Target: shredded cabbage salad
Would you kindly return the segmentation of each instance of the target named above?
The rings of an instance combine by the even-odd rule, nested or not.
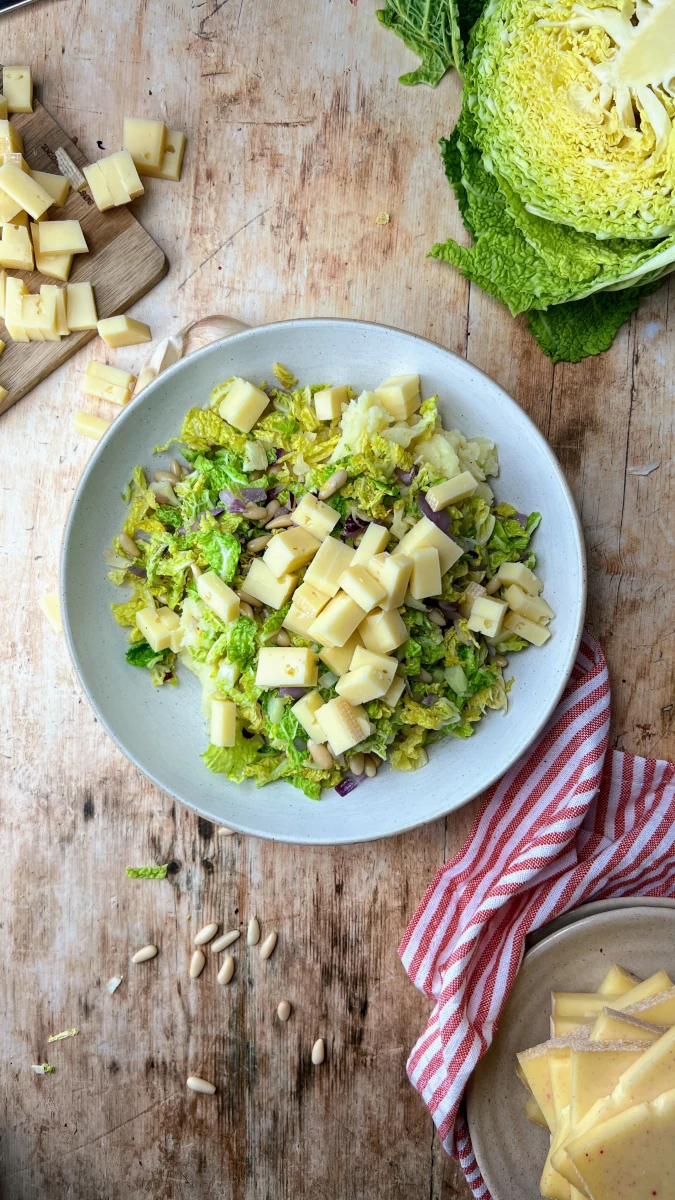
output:
[[[149,482],[143,467],[137,467],[122,496],[128,507],[122,532],[107,553],[110,581],[133,590],[111,609],[118,624],[130,629],[127,663],[147,671],[154,686],[177,685],[183,667],[200,678],[204,719],[211,719],[214,699],[236,705],[236,729],[227,745],[209,743],[201,756],[206,767],[238,783],[250,778],[258,786],[282,779],[318,801],[322,788],[337,788],[342,796],[366,778],[363,755],[405,771],[424,767],[432,744],[447,738],[469,738],[488,709],[506,711],[511,680],[505,680],[506,655],[547,640],[549,615],[536,615],[537,634],[528,612],[542,586],[532,573],[536,558],[529,544],[541,514],[520,514],[506,501],[497,502],[487,479],[498,474],[497,448],[489,438],[443,429],[436,396],[413,401],[408,419],[398,419],[382,401],[393,389],[356,394],[345,386],[333,420],[319,419],[315,397],[327,384],[300,387],[289,370],[274,363],[276,383],[260,385],[269,402],[247,433],[222,418],[232,388],[245,382],[233,378],[215,388],[206,408],[190,408],[178,436],[152,452],[164,455],[158,479]],[[272,533],[274,541],[297,525],[265,530],[268,520],[293,515],[306,493],[322,494],[335,522],[329,537],[355,549],[372,522],[390,532],[381,559],[395,557],[398,544],[415,527],[442,530],[459,556],[442,575],[440,593],[418,599],[408,590],[397,611],[405,629],[398,647],[384,653],[397,685],[353,708],[364,715],[368,735],[345,750],[331,744],[332,733],[321,740],[331,750],[329,767],[314,760],[316,742],[298,717],[298,700],[313,691],[324,706],[338,700],[343,679],[325,664],[331,648],[285,627],[293,596],[279,608],[244,602],[234,619],[225,622],[200,595],[199,579],[215,577],[235,593],[244,590],[251,564],[267,553],[247,544]],[[309,650],[317,671],[311,685],[295,688],[263,686],[258,680],[260,651],[283,645]],[[433,511],[426,497],[430,490],[467,472],[474,487],[471,496]],[[139,629],[139,613],[168,614],[171,630],[153,646]],[[473,610],[478,601],[495,601],[499,617],[494,638],[487,636]],[[309,562],[292,572],[297,589],[310,566]],[[345,482],[331,494],[330,480],[339,470]],[[521,574],[534,581],[530,594],[517,584]],[[180,455],[168,467],[173,441]],[[349,771],[353,758],[360,772]]]

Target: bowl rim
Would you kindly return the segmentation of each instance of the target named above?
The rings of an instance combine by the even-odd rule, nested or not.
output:
[[[169,787],[143,766],[122,742],[102,711],[89,688],[83,666],[76,649],[67,601],[67,576],[71,533],[79,505],[88,483],[116,430],[159,389],[197,359],[206,358],[224,344],[235,344],[255,338],[258,333],[298,326],[311,326],[328,329],[336,325],[351,326],[358,330],[370,329],[398,334],[441,350],[484,381],[498,394],[503,405],[515,409],[548,458],[562,488],[575,529],[581,588],[581,601],[576,632],[571,642],[558,687],[539,717],[527,742],[513,762],[496,772],[460,804],[417,821],[410,821],[398,828],[365,836],[354,833],[339,838],[320,836],[272,836],[257,829],[233,822],[229,827],[242,834],[295,845],[348,845],[398,836],[441,819],[466,806],[491,787],[526,754],[543,730],[559,702],[569,680],[583,635],[587,598],[587,558],[582,525],[572,493],[560,463],[551,446],[529,415],[507,391],[479,367],[430,338],[379,322],[337,317],[309,317],[277,321],[249,327],[201,347],[167,368],[134,397],[114,419],[94,449],[75,490],[62,534],[60,558],[59,593],[63,629],[70,657],[80,684],[99,722],[124,755],[161,793],[168,795],[199,815],[214,823],[213,815]]]

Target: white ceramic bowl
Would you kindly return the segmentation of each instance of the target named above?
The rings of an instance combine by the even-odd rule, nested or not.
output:
[[[331,319],[286,321],[248,331],[202,349],[165,372],[119,415],[94,452],[75,495],[64,538],[60,584],[64,626],[76,670],[97,715],[122,750],[158,787],[212,820],[255,835],[299,843],[337,844],[388,836],[436,818],[466,803],[501,776],[535,739],[555,707],[575,661],[585,608],[585,557],[579,521],[569,489],[554,454],[528,417],[502,389],[469,363],[425,339],[379,325]],[[152,471],[160,465],[150,449],[179,431],[185,411],[192,405],[204,405],[213,386],[236,373],[257,382],[269,376],[274,361],[286,363],[304,381],[348,382],[358,390],[372,387],[390,374],[419,372],[425,396],[438,393],[445,427],[494,438],[498,446],[501,471],[494,490],[522,511],[541,510],[544,519],[534,542],[546,597],[556,613],[551,641],[542,649],[531,648],[513,658],[514,683],[507,715],[489,713],[469,740],[449,739],[431,748],[428,767],[408,774],[387,768],[343,798],[328,790],[317,803],[283,782],[257,789],[250,783],[235,785],[205,769],[199,757],[209,739],[200,710],[198,681],[183,669],[179,687],[152,688],[146,673],[125,663],[127,632],[114,624],[109,609],[124,593],[108,582],[102,554],[122,525],[125,508],[119,496],[139,461]]]

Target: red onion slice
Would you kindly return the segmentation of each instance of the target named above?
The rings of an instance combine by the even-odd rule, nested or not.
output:
[[[438,700],[438,696],[435,694],[429,694],[423,698],[422,703],[425,706],[430,707],[436,704]]]
[[[418,469],[414,464],[410,469],[406,471],[400,468],[396,468],[395,473],[400,482],[409,487],[417,473]]]
[[[247,505],[238,497],[226,490],[219,492],[219,498],[223,503],[231,514],[241,514],[245,512]]]
[[[279,697],[289,696],[295,700],[301,699],[309,689],[306,687],[281,687],[278,691]]]
[[[438,512],[433,511],[426,501],[426,497],[423,493],[419,493],[417,497],[418,506],[422,514],[430,519],[434,525],[448,536],[450,529],[450,516],[446,509],[439,510]]]
[[[209,511],[211,515],[215,517],[221,515],[225,510],[226,512],[224,505],[219,507],[210,509]]]
[[[133,574],[139,578],[143,579],[147,578],[147,572],[145,568],[134,566],[129,566],[127,569],[129,573]]]
[[[249,503],[258,504],[264,504],[267,499],[267,493],[265,489],[260,487],[251,487],[249,488],[243,488],[241,492],[242,498]]]
[[[335,788],[336,792],[342,797],[346,796],[358,786],[357,778],[346,776]]]

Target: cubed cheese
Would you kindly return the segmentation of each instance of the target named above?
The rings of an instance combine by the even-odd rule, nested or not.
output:
[[[364,665],[348,672],[339,679],[336,685],[336,692],[347,699],[351,704],[362,704],[385,695],[390,685],[386,674],[373,665]]]
[[[6,286],[7,276],[6,270],[2,269],[0,272],[0,316],[4,321],[5,311]]]
[[[230,386],[227,394],[221,403],[218,410],[222,418],[230,424],[243,432],[249,432],[256,423],[269,403],[269,398],[266,393],[243,378],[237,377]]]
[[[85,375],[85,391],[87,390],[86,383],[92,379],[102,380],[106,383],[131,391],[134,386],[136,378],[131,372],[106,364],[100,363],[95,360],[89,360]]]
[[[463,618],[468,618],[471,614],[475,600],[487,594],[486,588],[482,585],[470,581],[466,586],[464,595],[458,606],[460,614]]]
[[[551,636],[550,630],[514,612],[509,612],[503,622],[504,630],[514,634],[537,646],[543,645]]]
[[[398,664],[397,660],[380,654],[377,654],[358,645],[354,651],[350,664],[350,672],[360,667],[369,665],[375,667],[387,676],[390,685],[393,681]]]
[[[57,331],[56,299],[53,293],[48,292],[44,294],[23,296],[21,300],[21,323],[31,340],[40,341],[60,341],[60,336]]]
[[[54,592],[44,596],[39,602],[39,606],[51,625],[54,632],[62,634],[63,630],[58,593]]]
[[[427,516],[421,518],[403,538],[397,548],[397,553],[410,555],[412,551],[428,546],[433,546],[438,550],[440,563],[441,575],[445,574],[463,554],[462,548],[435,525]]]
[[[52,197],[52,205],[59,208],[63,206],[70,190],[70,182],[65,176],[39,171],[29,170],[29,173],[35,182]]]
[[[543,589],[543,584],[528,567],[520,563],[505,562],[501,565],[495,578],[499,580],[499,585],[507,584],[515,584],[530,595],[538,596]]]
[[[328,421],[338,421],[341,416],[341,405],[349,401],[349,387],[344,385],[324,389],[314,394],[314,402],[317,417],[321,420]]]
[[[28,212],[33,219],[37,220],[52,204],[52,197],[39,184],[12,162],[4,162],[0,169],[0,188],[12,198],[21,208]]]
[[[316,718],[317,711],[323,707],[324,702],[318,691],[310,691],[293,705],[291,711],[312,740],[318,743],[322,743],[327,739]]]
[[[339,585],[360,607],[366,614],[387,597],[386,589],[369,571],[365,565],[352,565],[340,575]]]
[[[304,581],[295,591],[293,597],[293,604],[299,611],[312,619],[316,618],[322,610],[327,605],[329,598],[326,594],[321,592],[312,585]]]
[[[115,316],[98,321],[98,333],[107,345],[112,348],[129,345],[134,345],[149,342],[152,336],[149,326],[145,323],[126,316]]]
[[[342,647],[325,647],[321,649],[319,656],[322,662],[338,677],[348,672],[356,648],[363,645],[358,629]]]
[[[83,389],[86,394],[95,396],[100,399],[109,400],[122,406],[127,404],[131,398],[132,392],[129,386],[119,381],[120,377],[129,379],[129,373],[101,364],[94,364],[99,370],[95,372],[86,371],[83,383]]]
[[[555,614],[548,604],[540,597],[529,595],[514,583],[504,589],[503,595],[509,607],[515,612],[538,624],[545,624],[553,618]]]
[[[408,631],[398,611],[394,609],[389,611],[376,610],[365,618],[359,627],[359,632],[367,649],[379,654],[387,654],[394,650],[408,639]]]
[[[243,590],[270,607],[278,610],[286,603],[297,583],[297,575],[290,575],[277,579],[261,559],[253,559],[244,583]]]
[[[22,153],[18,152],[4,153],[3,160],[5,162],[13,162],[21,170],[26,174],[30,174],[30,169],[24,158]]]
[[[419,375],[403,375],[391,377],[374,390],[378,403],[397,421],[407,420],[418,410],[421,404],[420,383]]]
[[[290,515],[295,525],[303,527],[322,543],[327,538],[339,520],[340,516],[339,512],[320,500],[311,493],[307,493]]]
[[[201,574],[197,580],[197,590],[200,597],[222,622],[226,624],[236,620],[239,615],[240,602],[237,594],[212,570]]]
[[[318,672],[316,656],[309,648],[289,647],[262,647],[259,653],[256,677],[256,685],[266,688],[289,686],[304,686],[313,687],[317,684]]]
[[[20,205],[4,192],[0,190],[0,225],[11,222],[22,223],[22,209]]]
[[[101,212],[106,211],[115,206],[115,201],[106,181],[105,177],[98,164],[92,164],[84,167],[84,174],[93,198],[96,205]]]
[[[388,690],[383,698],[386,703],[393,707],[398,703],[405,688],[405,679],[401,676],[396,675]]]
[[[40,273],[60,280],[64,282],[68,280],[74,255],[66,254],[57,254],[43,255],[39,249],[39,223],[31,223],[31,233],[35,255],[35,266]]]
[[[0,119],[0,153],[5,154],[23,151],[23,140],[21,135],[14,125],[7,119]]]
[[[331,597],[335,596],[339,588],[339,579],[343,571],[348,568],[352,561],[354,554],[354,550],[335,538],[330,536],[325,539],[306,572],[305,581]]]
[[[27,66],[3,66],[3,94],[7,102],[7,110],[11,113],[28,113],[33,111],[33,85],[31,68]]]
[[[145,167],[143,174],[169,181],[176,182],[180,179],[186,143],[186,135],[180,131],[168,131],[164,155],[159,169]]]
[[[294,601],[290,607],[283,621],[283,627],[288,630],[304,638],[310,638],[309,630],[315,618],[305,613],[298,608]]]
[[[152,605],[138,611],[136,615],[136,623],[137,627],[156,654],[170,648],[171,643],[171,635],[179,627],[179,619],[177,614],[167,607],[156,609]]]
[[[65,253],[69,254],[88,253],[88,248],[79,220],[61,220],[59,221],[46,221],[38,225],[39,233],[38,237],[40,253]]]
[[[267,546],[263,555],[263,561],[275,577],[278,579],[305,565],[314,557],[320,546],[320,542],[313,535],[303,528],[287,528],[273,537]]]
[[[431,509],[436,512],[451,504],[455,504],[471,497],[476,490],[478,482],[469,471],[465,471],[452,478],[431,488],[426,493],[425,499]]]
[[[0,264],[4,268],[26,271],[33,271],[33,249],[28,229],[21,225],[5,224],[2,227],[2,237],[0,241]]]
[[[342,647],[363,620],[366,614],[346,593],[339,591],[313,622],[310,627],[308,636],[325,646]]]
[[[317,720],[321,727],[332,751],[336,755],[343,753],[368,737],[372,731],[372,727],[363,709],[359,706],[353,706],[343,697],[337,697],[324,705],[317,712]]]
[[[110,426],[111,422],[82,411],[76,411],[73,418],[74,427],[78,433],[94,440],[99,440],[104,434]]]
[[[5,302],[4,321],[11,338],[15,341],[29,342],[29,338],[21,323],[21,311],[22,297],[28,294],[27,289],[23,281],[13,276],[8,276],[5,281]]]
[[[122,150],[106,157],[98,162],[111,191],[116,194],[113,190],[119,180],[126,195],[127,201],[117,199],[116,203],[123,203],[136,198],[144,193],[144,188],[130,154],[126,150]]]
[[[236,739],[236,719],[237,711],[236,704],[226,699],[215,696],[211,702],[210,743],[216,747],[225,748],[234,747]]]
[[[114,206],[121,206],[130,202],[131,198],[125,186],[121,176],[110,157],[100,160],[95,166],[100,174],[99,178],[103,179]],[[85,166],[84,171],[93,193],[93,185],[91,179],[91,171]]]
[[[73,331],[96,329],[98,325],[97,313],[93,289],[90,282],[69,283],[66,290],[66,304],[68,328]]]
[[[425,546],[411,552],[412,568],[410,583],[411,596],[416,599],[440,595],[442,588],[439,554],[436,547]]]
[[[468,621],[468,628],[475,632],[479,632],[490,638],[497,637],[501,632],[505,617],[508,610],[504,602],[486,596],[477,598],[474,602]]]
[[[165,151],[167,136],[166,126],[162,121],[146,119],[125,117],[123,131],[123,146],[129,153],[140,175],[144,175],[146,166],[157,170],[161,167]]]
[[[70,331],[67,321],[65,298],[65,291],[55,285],[42,284],[40,290],[40,294],[46,296],[53,295],[54,297],[56,316],[56,328],[59,336],[64,336],[68,335]]]
[[[413,563],[411,558],[399,548],[392,554],[385,552],[376,555],[366,564],[368,572],[384,587],[385,596],[379,605],[383,611],[390,611],[403,606],[410,579]]]
[[[354,565],[367,565],[371,558],[385,550],[390,536],[390,530],[386,527],[371,521],[362,537],[354,553],[354,557],[352,561]]]

